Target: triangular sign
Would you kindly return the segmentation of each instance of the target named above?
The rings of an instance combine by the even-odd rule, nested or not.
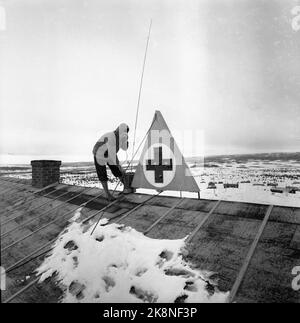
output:
[[[160,111],[156,111],[149,131],[147,135],[147,139],[140,158],[132,183],[132,187],[137,188],[143,188],[161,190],[199,192],[199,188],[184,159]]]

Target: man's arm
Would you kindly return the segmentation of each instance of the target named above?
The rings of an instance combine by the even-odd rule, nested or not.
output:
[[[119,165],[119,161],[117,156],[117,152],[116,141],[114,133],[110,133],[108,137],[106,138],[108,139],[106,145],[108,153],[109,163],[113,165]]]
[[[116,154],[117,165],[119,169],[123,176],[124,178],[125,174],[125,171],[122,166],[121,166],[117,155]]]

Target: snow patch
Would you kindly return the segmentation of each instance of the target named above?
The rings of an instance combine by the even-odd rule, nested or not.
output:
[[[106,224],[107,220],[103,218],[91,236],[93,226],[88,228],[77,222],[72,223],[60,236],[56,242],[51,252],[37,271],[41,275],[40,282],[54,275],[54,279],[58,282],[64,292],[62,302],[158,302],[226,302],[229,294],[220,292],[214,284],[208,281],[207,274],[194,269],[182,258],[185,251],[185,240],[162,240],[149,238],[132,228],[117,224]]]

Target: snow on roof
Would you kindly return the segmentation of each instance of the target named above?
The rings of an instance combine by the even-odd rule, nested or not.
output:
[[[186,302],[226,302],[229,293],[220,293],[214,285],[212,290],[208,289],[207,274],[192,268],[192,264],[187,263],[183,258],[185,247],[185,240],[163,240],[149,238],[132,228],[117,224],[107,224],[107,220],[103,218],[92,235],[91,234],[93,227],[84,226],[76,222],[71,223],[67,229],[63,232],[57,240],[52,251],[37,270],[38,274],[42,274],[40,282],[55,274],[55,278],[64,291],[62,302],[171,302],[182,300]]]

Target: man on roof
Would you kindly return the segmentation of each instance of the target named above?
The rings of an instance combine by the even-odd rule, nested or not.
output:
[[[127,188],[125,178],[125,172],[122,168],[119,162],[117,154],[120,148],[125,151],[128,149],[128,136],[129,128],[127,124],[121,123],[115,131],[109,132],[104,134],[96,143],[93,149],[94,161],[98,177],[103,187],[106,194],[107,200],[112,201],[116,199],[109,191],[107,181],[108,183],[107,171],[106,167],[108,166],[114,176],[118,178],[123,183],[124,187],[123,193],[126,193]]]

